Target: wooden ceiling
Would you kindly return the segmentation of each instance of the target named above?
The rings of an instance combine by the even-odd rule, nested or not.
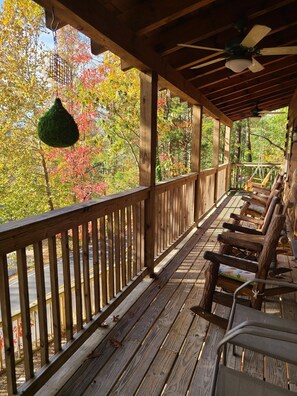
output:
[[[297,45],[297,0],[250,0],[246,1],[230,0],[114,0],[34,0],[50,12],[54,6],[56,16],[64,23],[68,23],[79,29],[92,39],[92,50],[98,54],[108,49],[112,51],[123,59],[123,67],[135,66],[144,71],[152,70],[159,74],[161,83],[191,103],[201,103],[215,117],[230,125],[232,121],[248,117],[257,102],[260,110],[274,110],[288,105],[297,85],[297,55],[277,56],[257,56],[257,60],[264,66],[264,70],[254,74],[248,69],[240,73],[235,73],[224,66],[224,61],[219,62],[194,70],[189,67],[214,59],[219,56],[217,52],[180,47],[176,44],[183,43],[220,48],[224,48],[227,43],[239,35],[233,24],[245,18],[247,32],[256,24],[269,26],[272,30],[257,46],[261,48]]]

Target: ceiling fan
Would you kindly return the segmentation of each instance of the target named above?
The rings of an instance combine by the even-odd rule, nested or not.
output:
[[[215,51],[222,56],[201,64],[191,67],[191,69],[198,69],[221,61],[225,61],[225,66],[233,71],[237,73],[242,71],[247,68],[254,73],[259,72],[265,68],[254,58],[258,56],[277,55],[292,55],[297,54],[297,46],[263,48],[261,49],[256,46],[272,29],[263,25],[254,25],[250,31],[242,38],[246,28],[240,23],[234,26],[240,32],[240,36],[234,39],[226,45],[224,49],[215,48],[189,44],[177,44],[178,46],[211,51]]]
[[[260,119],[263,115],[268,115],[266,114],[275,115],[284,114],[287,112],[281,111],[276,111],[260,110],[257,103],[256,105],[251,111],[251,115],[249,118],[256,120]]]

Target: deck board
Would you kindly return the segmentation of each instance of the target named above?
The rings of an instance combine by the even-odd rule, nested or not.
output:
[[[127,396],[136,395],[141,396],[164,395],[185,396],[198,395],[205,396],[209,394],[217,345],[224,332],[219,328],[192,314],[189,308],[199,302],[204,285],[204,273],[207,263],[203,256],[206,250],[219,250],[217,235],[222,232],[222,223],[228,220],[231,213],[239,211],[241,196],[236,195],[227,199],[223,203],[202,225],[146,290],[95,349],[91,359],[86,359],[78,370],[57,394],[62,395],[116,395]],[[228,362],[231,367],[243,370],[262,379],[266,377],[286,387],[287,372],[290,378],[291,390],[296,391],[297,375],[290,366],[286,372],[284,365],[271,359],[263,359],[262,355],[247,351],[242,355],[242,349],[237,347],[237,355],[232,355],[232,348],[229,348]],[[277,314],[283,313],[296,319],[297,314],[296,309],[292,314],[289,303],[275,301],[268,309],[276,308]],[[228,315],[228,309],[218,305],[217,312],[221,315]],[[283,258],[282,264],[293,265],[287,258]],[[114,340],[119,341],[118,348],[113,345]]]

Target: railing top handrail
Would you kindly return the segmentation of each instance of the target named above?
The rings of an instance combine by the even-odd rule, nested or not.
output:
[[[157,189],[155,190],[161,189],[165,186],[167,187],[178,184],[184,184],[186,181],[191,180],[197,178],[198,173],[196,172],[192,172],[190,173],[175,177],[175,178],[158,182],[155,187]]]
[[[232,166],[242,166],[255,167],[259,167],[276,166],[280,166],[283,164],[280,162],[263,162],[260,164],[256,162],[242,162],[240,163],[231,163]]]
[[[120,209],[147,198],[149,191],[149,187],[138,187],[133,189],[104,197],[98,199],[85,202],[62,208],[49,212],[0,225],[0,254],[6,254],[17,249],[27,246],[37,241],[39,241],[92,220],[113,212],[116,209]]]
[[[203,175],[211,175],[216,173],[217,171],[217,167],[213,168],[208,168],[200,171],[200,174]]]

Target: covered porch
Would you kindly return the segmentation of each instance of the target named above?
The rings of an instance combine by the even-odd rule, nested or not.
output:
[[[218,251],[217,235],[223,231],[222,223],[229,220],[230,213],[238,211],[241,198],[240,194],[231,194],[226,197],[207,219],[200,228],[193,233],[163,268],[156,268],[157,274],[154,280],[145,279],[129,297],[127,302],[122,303],[94,334],[86,345],[72,356],[67,364],[59,370],[37,394],[46,395],[108,395],[208,395],[210,391],[217,345],[224,333],[222,329],[193,314],[189,309],[200,300],[204,284],[204,271],[208,263],[203,257],[205,250]],[[227,365],[294,392],[297,392],[297,380],[295,367],[250,351],[237,348],[235,356],[230,346]],[[281,299],[275,298],[265,302],[264,310],[274,315],[296,320],[296,295],[287,295]],[[292,272],[285,276],[288,281],[296,280],[297,273],[296,262],[292,256],[278,256],[280,265],[292,268]],[[228,316],[229,308],[220,306],[215,310],[218,315]]]
[[[214,62],[205,65],[197,74],[189,67],[214,60],[214,55],[205,56],[190,47],[178,47],[180,42],[220,48],[233,36],[233,24],[244,14],[251,25],[263,24],[272,25],[272,33],[265,38],[267,47],[291,45],[296,42],[296,1],[251,2],[241,5],[231,1],[200,1],[144,3],[130,0],[95,1],[37,0],[44,9],[49,27],[53,8],[60,27],[68,23],[90,38],[93,53],[99,54],[108,49],[121,57],[123,71],[136,66],[140,71],[140,157],[139,187],[131,190],[2,225],[0,231],[0,291],[3,346],[0,356],[0,367],[6,377],[3,387],[6,394],[75,395],[85,394],[156,395],[164,394],[181,395],[208,394],[217,342],[223,336],[223,331],[191,313],[189,308],[199,301],[204,283],[204,270],[207,264],[203,257],[203,251],[219,248],[216,237],[222,230],[222,224],[240,205],[240,196],[229,191],[243,186],[237,184],[244,164],[230,164],[231,130],[233,122],[249,116],[256,102],[267,111],[290,105],[288,125],[283,138],[288,187],[296,165],[296,145],[295,141],[297,101],[295,91],[297,83],[296,55],[285,53],[279,57],[267,56],[263,62],[264,68],[255,73],[248,69],[232,75],[229,69]],[[158,90],[165,88],[192,107],[191,173],[156,184],[157,122]],[[280,362],[245,352],[229,358],[233,365],[296,392],[296,373]],[[201,169],[201,142],[203,114],[213,117],[213,160],[211,169]],[[265,303],[265,309],[296,320],[296,297],[291,296]],[[292,257],[282,256],[282,265],[292,267],[291,280],[296,280],[296,268]],[[17,277],[12,280],[7,271],[12,256],[17,261]],[[222,128],[224,132],[223,145],[220,139]]]

